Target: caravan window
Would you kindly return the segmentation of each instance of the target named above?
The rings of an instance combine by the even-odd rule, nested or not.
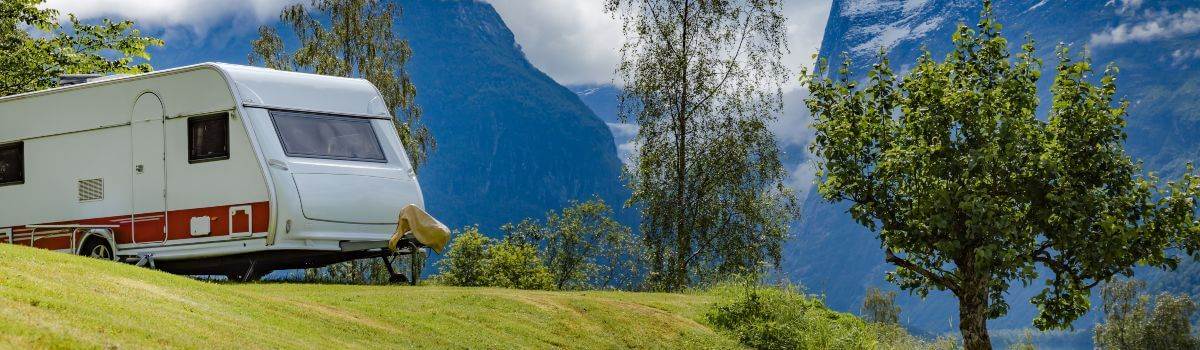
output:
[[[287,111],[270,111],[285,152],[289,157],[332,159],[377,162],[388,162],[380,145],[379,140],[369,119]]]
[[[23,142],[12,143],[0,145],[0,186],[20,184],[24,183],[24,157]]]
[[[189,163],[195,163],[219,160],[229,159],[229,117],[227,112],[215,114],[188,118],[188,127]]]

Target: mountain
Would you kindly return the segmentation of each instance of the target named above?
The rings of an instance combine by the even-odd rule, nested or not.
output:
[[[635,155],[636,148],[633,142],[638,130],[635,120],[621,122],[619,112],[619,100],[622,89],[610,84],[586,84],[580,85],[568,86],[597,116],[606,123],[613,135],[614,140],[617,146],[619,156],[623,163],[628,164]]]
[[[1039,85],[1043,91],[1041,112],[1044,116],[1046,95],[1057,59],[1054,55],[1055,44],[1068,45],[1076,55],[1086,50],[1100,69],[1110,61],[1120,67],[1118,78],[1119,94],[1130,101],[1126,148],[1133,157],[1145,161],[1146,170],[1173,177],[1180,173],[1187,163],[1200,159],[1200,141],[1195,136],[1200,129],[1200,21],[1200,6],[1193,1],[1086,1],[1011,0],[995,2],[996,14],[1014,51],[1027,33],[1038,45],[1037,54],[1044,62],[1044,73]],[[887,50],[893,68],[903,72],[925,48],[939,59],[951,48],[950,35],[959,23],[975,24],[982,6],[975,0],[932,0],[910,1],[870,0],[834,0],[819,55],[835,65],[850,57],[852,77],[859,80],[877,59],[880,48]],[[785,270],[789,277],[802,281],[812,291],[825,294],[830,305],[839,310],[857,310],[867,286],[888,286],[882,276],[893,268],[883,262],[883,253],[874,235],[853,222],[845,211],[846,204],[828,204],[811,194],[805,204],[804,220],[798,230],[798,238],[790,242]],[[939,333],[955,329],[956,302],[945,293],[935,293],[925,300],[909,296],[899,298],[907,326]],[[1006,317],[989,322],[992,329],[1028,327],[1037,310],[1027,300],[1041,289],[1037,286],[1012,288],[1007,297],[1012,308]],[[1157,290],[1196,291],[1194,276],[1185,276],[1184,270],[1196,271],[1195,262],[1187,262],[1180,272],[1139,271],[1138,278],[1148,279]],[[1077,329],[1090,329],[1096,318],[1094,313],[1076,323]]]
[[[542,218],[548,210],[563,208],[572,200],[587,200],[596,194],[617,209],[621,221],[633,225],[638,221],[635,213],[619,209],[630,194],[620,179],[621,162],[609,127],[582,102],[580,97],[531,65],[515,41],[514,36],[490,4],[473,0],[417,0],[400,2],[402,13],[395,29],[410,42],[414,55],[408,67],[418,91],[416,100],[438,145],[419,174],[428,210],[453,228],[477,224],[487,233],[497,234],[500,225],[530,217]],[[217,61],[244,64],[257,33],[251,28],[235,27],[201,36],[185,31],[151,33],[165,38],[166,46],[152,50],[154,67],[161,69],[209,61]]]
[[[404,14],[397,29],[409,40],[415,54],[409,68],[418,91],[417,101],[438,145],[421,175],[422,184],[431,212],[453,227],[479,223],[486,231],[493,231],[501,225],[528,217],[542,218],[547,210],[561,208],[573,200],[585,200],[596,194],[619,209],[629,195],[620,179],[621,163],[609,128],[576,95],[530,64],[515,41],[513,34],[490,4],[477,1],[415,1],[400,1]],[[621,215],[625,223],[636,223],[636,217],[626,213]]]

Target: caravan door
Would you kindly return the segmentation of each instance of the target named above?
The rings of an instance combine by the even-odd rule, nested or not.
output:
[[[158,96],[148,91],[139,97],[134,105],[131,116],[131,138],[133,166],[133,195],[131,216],[133,243],[160,243],[166,240],[166,186],[164,119],[164,108]]]

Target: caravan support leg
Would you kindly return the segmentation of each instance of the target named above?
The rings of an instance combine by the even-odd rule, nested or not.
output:
[[[251,259],[249,266],[244,274],[241,279],[241,282],[250,282],[257,279],[256,271],[256,266],[257,260]]]
[[[257,268],[257,260],[253,259],[249,259],[249,264],[245,272],[241,273],[234,272],[225,274],[229,281],[234,282],[249,282],[256,281],[271,271],[261,272]]]
[[[389,274],[389,283],[404,283],[408,281],[408,279],[405,275],[397,273],[392,265],[392,261],[388,255],[386,255],[381,257],[384,263]]]

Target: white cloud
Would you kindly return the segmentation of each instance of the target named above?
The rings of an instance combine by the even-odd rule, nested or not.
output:
[[[787,34],[791,53],[784,58],[784,64],[791,69],[798,69],[803,66],[811,69],[814,62],[813,55],[818,53],[824,35],[824,31],[830,14],[831,0],[786,0],[784,4],[784,15],[788,18],[787,27]],[[791,90],[799,87],[798,79],[794,76],[787,84],[787,89]]]
[[[619,61],[619,53],[623,36],[619,22],[603,10],[605,0],[485,0],[494,6],[512,31],[531,63],[564,85],[600,83],[604,84],[613,82],[613,73]]]
[[[1155,11],[1148,11],[1132,23],[1122,23],[1113,28],[1091,35],[1090,46],[1097,47],[1117,45],[1134,42],[1147,42],[1172,38],[1180,36],[1194,34],[1200,32],[1200,10],[1191,9],[1183,12]]]
[[[1186,62],[1197,59],[1200,59],[1200,48],[1191,48],[1187,49],[1178,49],[1172,52],[1171,56],[1174,66],[1184,66]]]
[[[623,35],[620,22],[602,10],[606,0],[485,0],[493,5],[513,32],[532,64],[545,72],[561,84],[569,85],[592,84],[605,84],[614,82],[614,71],[620,60],[620,48],[623,42]],[[784,62],[788,67],[795,69],[812,64],[812,55],[818,51],[829,12],[831,0],[789,0],[784,3],[784,13],[788,18],[787,29],[791,53],[785,57]],[[795,82],[789,82],[789,87],[795,87]]]
[[[770,125],[771,131],[775,134],[780,145],[785,151],[794,152],[800,152],[799,156],[789,157],[799,162],[790,171],[790,175],[787,181],[787,185],[796,191],[798,198],[803,200],[811,190],[816,176],[815,157],[810,151],[808,147],[816,135],[811,126],[813,120],[810,112],[803,102],[809,95],[807,89],[797,88],[784,94],[785,107],[783,113],[775,122]]]
[[[638,132],[638,125],[631,123],[607,123],[614,137],[614,141],[617,145],[618,155],[623,164],[630,165],[637,153],[638,149],[638,145],[635,139]]]
[[[56,9],[64,14],[73,13],[82,19],[110,18],[134,20],[139,26],[164,28],[173,27],[185,27],[200,35],[213,28],[234,26],[241,27],[253,27],[277,19],[280,11],[284,6],[304,0],[155,0],[151,1],[139,0],[49,0],[42,6]]]

